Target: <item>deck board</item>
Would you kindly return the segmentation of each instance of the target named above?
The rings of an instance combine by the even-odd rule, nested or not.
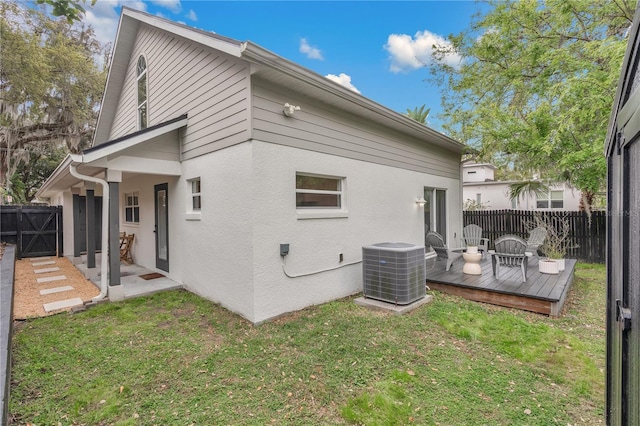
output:
[[[543,274],[538,271],[538,259],[530,259],[527,271],[527,281],[522,283],[522,274],[520,268],[501,268],[501,276],[499,280],[493,275],[490,256],[485,256],[480,263],[483,275],[467,275],[462,272],[464,262],[461,258],[454,262],[449,271],[445,271],[445,261],[435,261],[434,265],[427,270],[427,285],[433,289],[457,295],[472,300],[541,313],[556,316],[560,314],[568,293],[572,285],[576,260],[570,258],[565,261],[566,269],[557,275]]]

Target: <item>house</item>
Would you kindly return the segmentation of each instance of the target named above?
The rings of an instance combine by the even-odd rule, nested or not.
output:
[[[575,211],[579,210],[581,196],[581,192],[565,183],[559,183],[551,184],[549,190],[544,195],[525,194],[518,199],[511,200],[509,196],[509,186],[518,181],[495,181],[495,174],[496,167],[491,164],[483,163],[463,163],[463,200],[466,207],[494,210],[512,209],[519,210],[556,210]]]
[[[132,255],[135,263],[168,276],[193,292],[210,299],[256,323],[295,310],[354,294],[362,290],[362,246],[389,241],[424,244],[425,229],[436,228],[451,240],[462,231],[461,161],[462,144],[248,41],[241,42],[124,7],[122,11],[103,100],[92,147],[81,154],[68,156],[39,190],[38,197],[47,197],[51,204],[64,206],[64,254],[78,260],[84,238],[89,268],[106,271],[100,284],[111,300],[123,298],[118,251],[118,232],[135,233]],[[100,265],[95,265],[95,249],[99,244],[104,255]],[[100,219],[103,225],[100,236],[95,230]]]

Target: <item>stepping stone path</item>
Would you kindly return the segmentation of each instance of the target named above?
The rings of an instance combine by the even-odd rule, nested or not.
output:
[[[64,299],[64,295],[61,294],[62,299],[52,302],[43,304],[43,307],[46,313],[72,307],[84,305],[82,299],[78,298]],[[50,257],[43,257],[39,258],[31,258],[31,264],[34,268],[34,273],[38,274],[59,271],[61,268],[54,266],[46,268],[35,269],[38,267],[48,265],[55,265],[56,261]],[[40,295],[48,295],[62,293],[73,290],[75,288],[70,285],[64,285],[56,287],[40,290]],[[63,275],[56,276],[46,277],[36,279],[38,284],[44,284],[57,281],[62,281],[62,285],[67,277]]]

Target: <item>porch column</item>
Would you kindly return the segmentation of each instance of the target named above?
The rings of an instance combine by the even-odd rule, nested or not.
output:
[[[71,188],[73,204],[72,202],[73,226],[73,260],[75,264],[81,263],[81,247],[82,239],[81,241],[80,220],[80,188],[73,187]]]
[[[122,180],[122,172],[114,170],[107,170],[107,180],[109,187],[109,215],[108,219],[109,233],[109,278],[108,282],[109,286],[109,297],[112,301],[124,299],[124,292],[121,287],[120,264],[119,227],[119,184]]]
[[[96,228],[95,218],[96,218],[95,212],[94,182],[85,182],[86,192],[86,223],[87,227],[86,236],[87,258],[87,268],[96,268],[95,254],[96,238],[95,232]]]

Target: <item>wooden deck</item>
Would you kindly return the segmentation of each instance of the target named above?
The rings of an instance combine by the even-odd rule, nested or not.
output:
[[[522,274],[520,268],[501,268],[501,276],[499,280],[492,274],[491,255],[485,255],[481,262],[482,275],[467,275],[462,272],[464,262],[462,258],[455,260],[449,271],[445,271],[446,262],[441,260],[428,262],[427,275],[427,285],[432,289],[463,297],[467,299],[502,306],[520,309],[553,316],[559,316],[573,281],[576,259],[566,259],[566,270],[556,275],[541,274],[538,269],[538,259],[530,258],[527,273],[527,282],[522,283]]]

